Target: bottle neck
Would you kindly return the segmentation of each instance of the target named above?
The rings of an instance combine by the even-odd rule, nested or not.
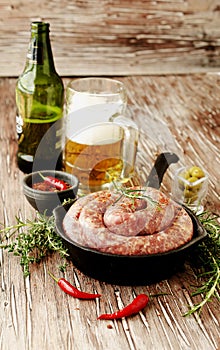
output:
[[[35,66],[41,68],[46,73],[55,72],[55,68],[53,58],[49,34],[49,24],[42,22],[33,22],[31,28],[31,38],[29,44],[27,56],[26,66]]]

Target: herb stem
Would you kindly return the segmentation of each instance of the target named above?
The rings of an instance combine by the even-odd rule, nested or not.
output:
[[[220,279],[220,270],[218,265],[215,259],[211,254],[210,252],[209,252],[214,264],[216,268],[216,270],[213,275],[206,283],[207,286],[212,285],[210,289],[206,292],[205,296],[202,301],[194,306],[186,313],[183,315],[186,316],[190,315],[198,310],[201,311],[203,307],[216,293],[216,289],[218,286]],[[198,292],[193,293],[193,295],[199,294],[198,293]],[[202,290],[202,288],[199,289]]]
[[[113,182],[114,188],[115,186],[116,191],[120,193],[120,194],[119,198],[114,202],[116,203],[124,196],[133,199],[142,199],[147,200],[150,204],[154,205],[158,205],[158,202],[153,200],[150,196],[144,194],[144,192],[147,190],[144,188],[129,188],[121,186],[122,187],[118,187],[115,182]]]

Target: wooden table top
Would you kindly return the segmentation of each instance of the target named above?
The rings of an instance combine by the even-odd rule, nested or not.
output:
[[[58,268],[60,258],[55,254],[44,259],[40,264],[31,266],[30,277],[24,278],[19,258],[3,250],[0,253],[1,275],[0,349],[5,350],[12,349],[16,350],[37,349],[82,350],[130,349],[134,350],[159,349],[198,349],[203,350],[220,348],[220,336],[219,329],[220,323],[219,302],[215,299],[204,307],[199,317],[197,313],[187,317],[183,317],[189,305],[201,301],[200,296],[192,298],[192,286],[199,285],[200,281],[193,266],[186,262],[182,269],[169,278],[153,284],[137,286],[125,286],[115,285],[93,279],[83,274],[70,262],[67,267],[64,276],[82,289],[91,292],[96,291],[103,295],[100,301],[81,301],[64,294],[49,276],[47,270],[56,275],[62,276]],[[143,179],[148,174],[157,154],[164,151],[176,152],[180,159],[178,165],[195,163],[205,168],[210,178],[205,208],[220,215],[220,154],[219,150],[220,130],[220,75],[210,73],[200,75],[134,76],[117,78],[126,84],[128,95],[128,107],[127,114],[136,121],[140,129],[139,158]],[[19,214],[24,219],[33,218],[35,213],[23,196],[21,183],[24,175],[16,166],[16,148],[15,118],[16,112],[14,91],[16,82],[15,78],[1,78],[0,83],[1,114],[0,119],[0,141],[1,187],[0,222],[7,226],[15,224],[15,216]],[[134,294],[144,293],[153,295],[163,293],[157,297],[151,298],[149,303],[142,313],[118,321],[101,321],[96,318],[100,313],[109,312],[111,305],[113,310],[117,310],[121,305],[126,305],[132,301]],[[171,184],[176,165],[171,165],[166,174],[161,189],[169,194],[171,190]],[[70,80],[65,78],[65,84]]]

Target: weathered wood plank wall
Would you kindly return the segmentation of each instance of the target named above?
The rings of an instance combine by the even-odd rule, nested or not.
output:
[[[30,21],[41,20],[49,21],[51,25],[51,38],[57,69],[60,75],[119,75],[138,74],[179,73],[212,70],[218,70],[220,66],[220,0],[162,0],[158,1],[142,0],[62,0],[39,1],[31,0],[0,0],[0,76],[17,76],[23,69],[29,38]]]

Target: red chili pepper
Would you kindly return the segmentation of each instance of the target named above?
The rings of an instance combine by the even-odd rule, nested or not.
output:
[[[103,314],[98,317],[98,319],[102,319],[109,320],[117,319],[132,315],[136,314],[137,313],[143,309],[147,304],[149,300],[149,297],[145,294],[139,294],[131,303],[122,309],[111,314]]]
[[[45,176],[47,177],[43,176],[40,172],[40,175],[46,183],[47,183],[53,186],[58,190],[60,191],[64,190],[68,188],[66,183],[64,181],[51,176]]]
[[[99,294],[95,294],[83,292],[79,290],[68,282],[66,279],[62,278],[59,279],[54,276],[49,272],[48,272],[52,278],[56,281],[60,288],[66,293],[76,298],[81,299],[93,299],[101,297],[101,295]]]

